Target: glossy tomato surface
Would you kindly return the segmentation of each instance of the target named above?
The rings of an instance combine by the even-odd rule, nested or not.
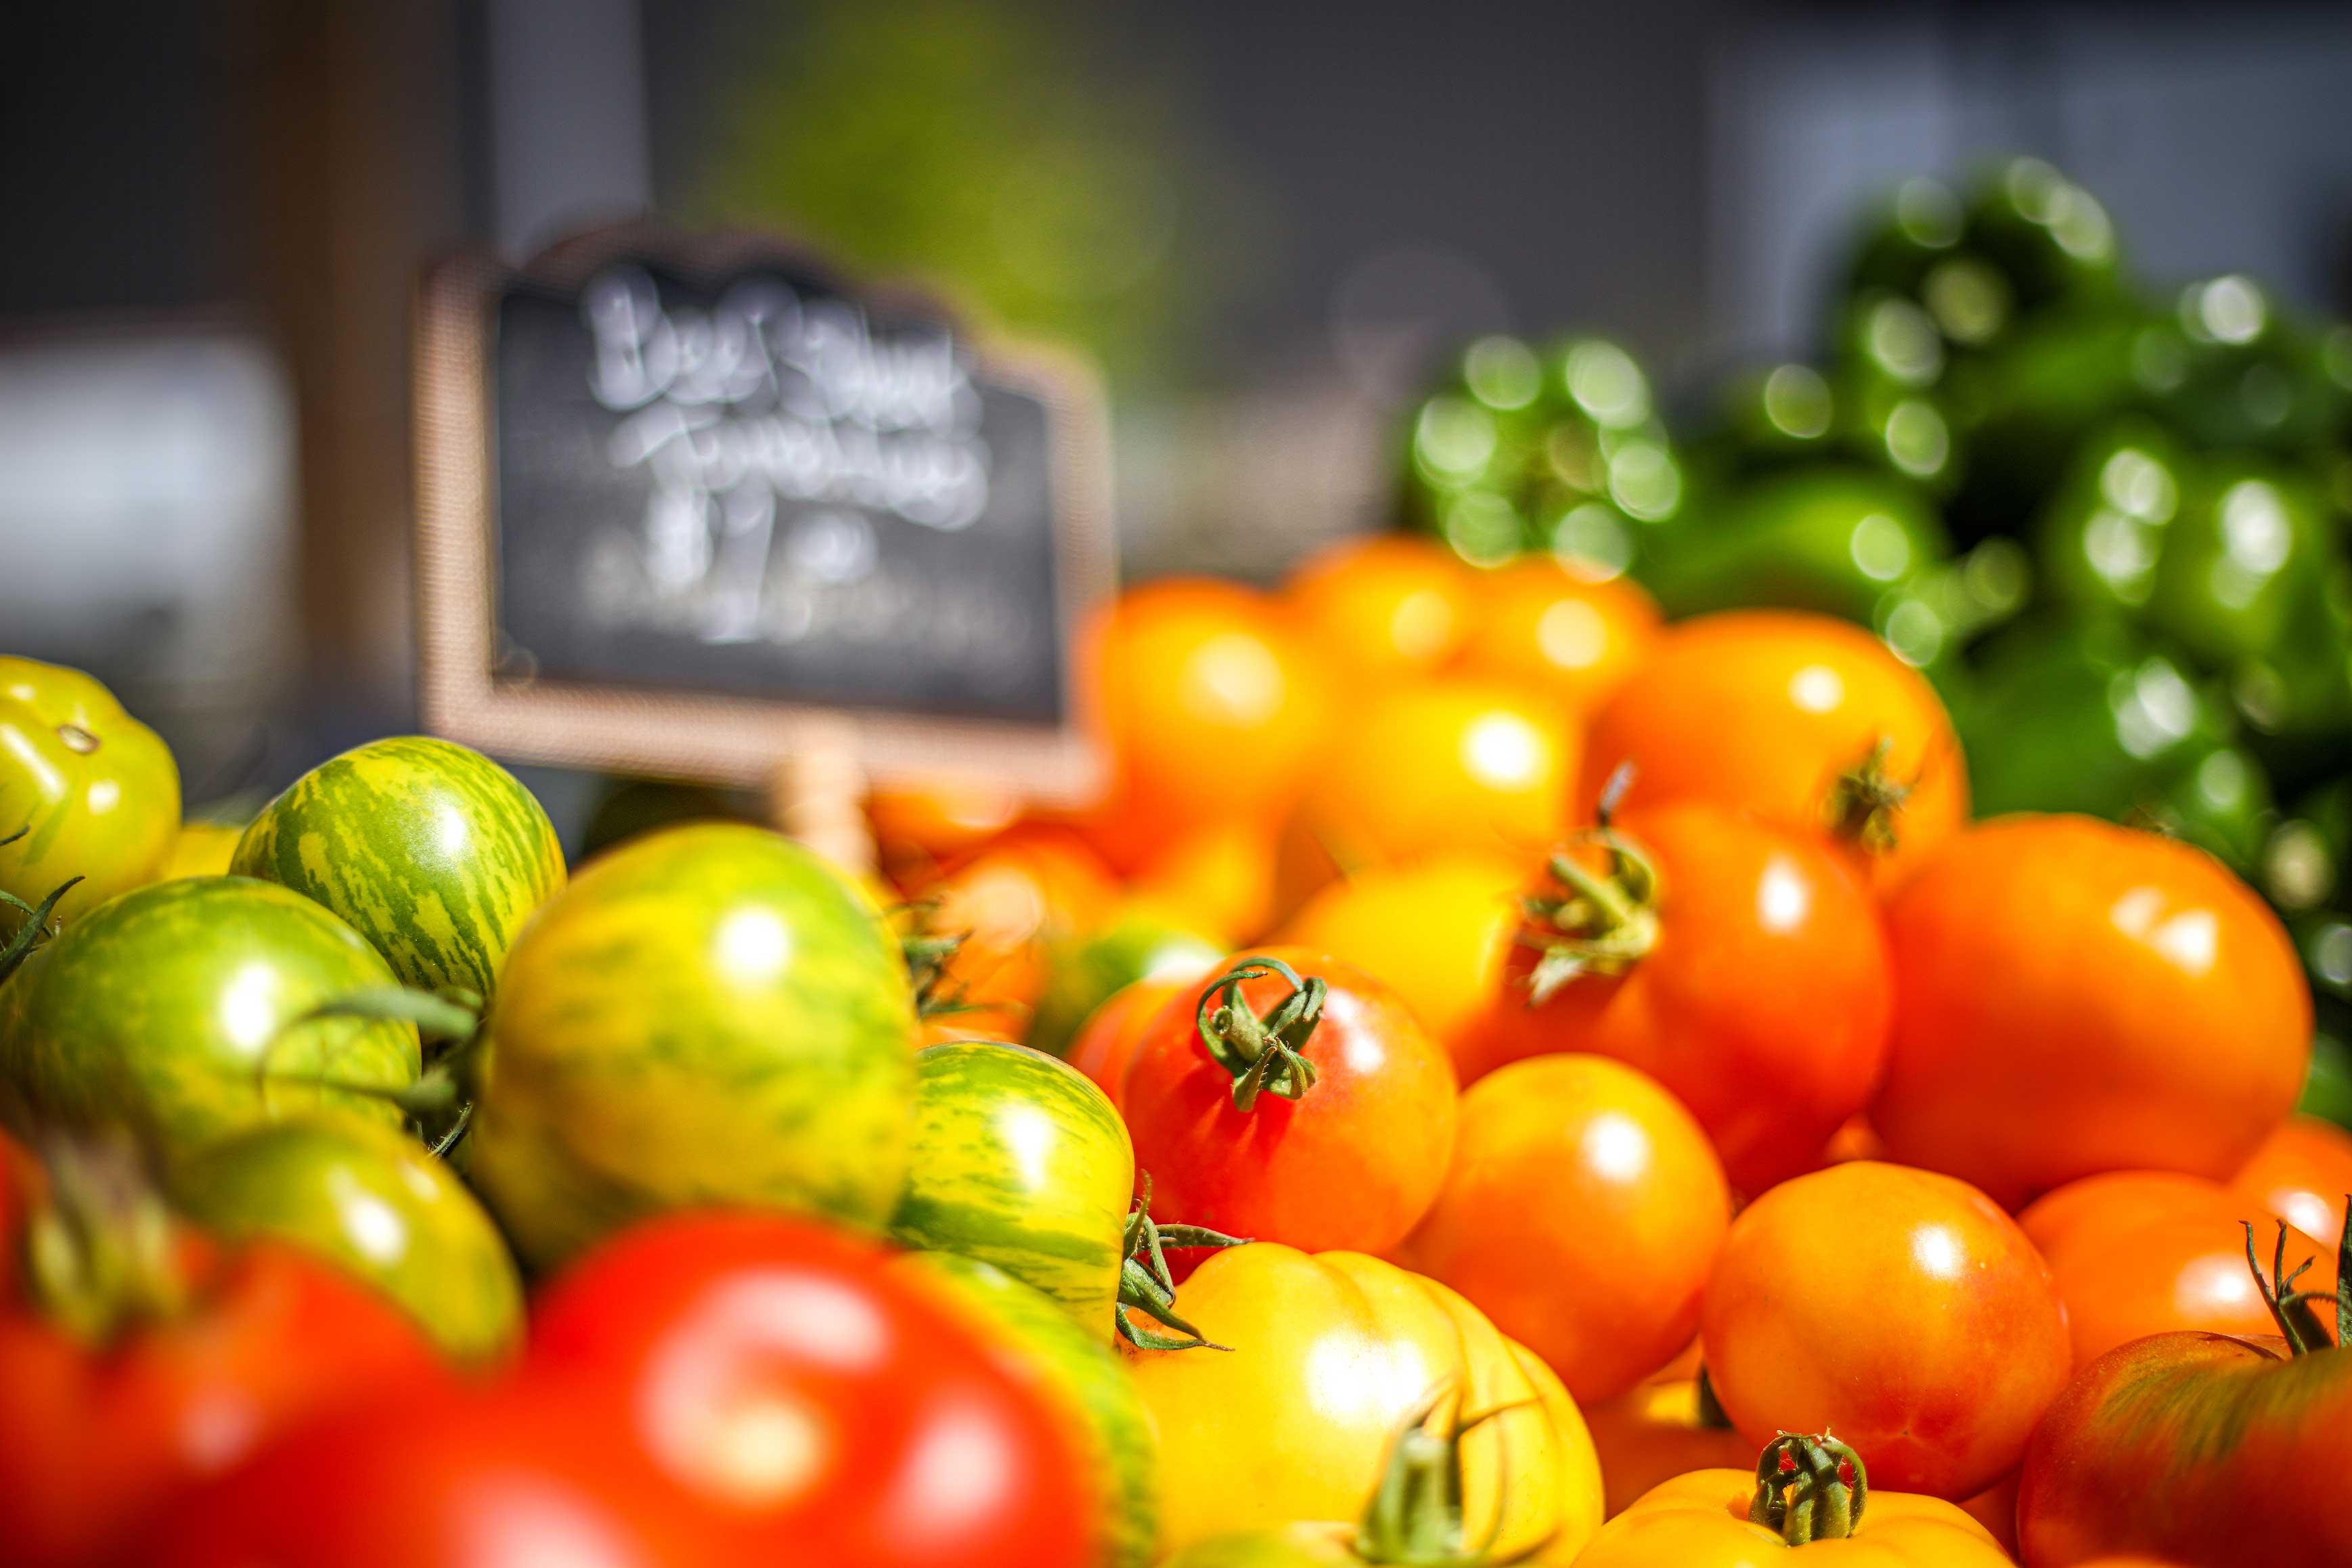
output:
[[[1328,987],[1319,1018],[1300,1051],[1318,1075],[1296,1100],[1262,1092],[1246,1112],[1234,1104],[1235,1075],[1213,1058],[1199,1030],[1200,991],[1187,988],[1161,1006],[1129,1062],[1119,1101],[1134,1139],[1138,1169],[1154,1181],[1154,1215],[1239,1236],[1315,1249],[1385,1250],[1402,1239],[1433,1202],[1444,1177],[1455,1132],[1455,1084],[1449,1059],[1391,990],[1352,967],[1306,950],[1268,946],[1236,957],[1277,959]],[[1293,988],[1280,975],[1269,973],[1241,985],[1240,1000],[1253,1014],[1267,1015]]]
[[[1531,916],[1508,953],[1498,997],[1465,1047],[1468,1076],[1535,1053],[1574,1051],[1613,1056],[1655,1077],[1687,1104],[1717,1145],[1735,1187],[1752,1194],[1810,1166],[1837,1127],[1867,1103],[1881,1069],[1894,999],[1884,941],[1870,894],[1848,865],[1817,839],[1780,830],[1714,803],[1690,801],[1628,810],[1621,829],[1655,869],[1654,933],[1642,955],[1620,965],[1599,965],[1538,1001],[1529,987],[1548,947],[1563,935],[1557,925]],[[1536,897],[1557,900],[1569,890],[1549,874],[1534,888]]]
[[[1790,1547],[1774,1531],[1746,1518],[1756,1483],[1752,1468],[1702,1469],[1664,1481],[1609,1522],[1578,1563],[1580,1568],[1741,1568],[1783,1562],[1804,1568],[2003,1568],[2009,1558],[1980,1524],[1950,1501],[1881,1488],[1873,1473],[1868,1499],[1852,1537]]]
[[[1467,639],[1453,666],[1465,674],[1520,683],[1549,693],[1578,714],[1591,714],[1644,663],[1660,636],[1663,618],[1655,602],[1644,590],[1626,577],[1600,577],[1551,555],[1530,555],[1479,574],[1475,609]]]
[[[1119,988],[1089,1016],[1075,1036],[1066,1059],[1118,1106],[1128,1065],[1159,1011],[1180,994],[1196,996],[1200,980],[1184,982],[1145,978]]]
[[[103,684],[79,671],[24,658],[0,656],[0,838],[14,841],[0,846],[0,890],[35,907],[68,879],[81,878],[55,907],[55,917],[68,921],[122,892],[162,876],[180,828],[180,778],[175,761],[159,736],[128,714]],[[0,935],[14,936],[20,916],[0,911]]]
[[[1433,671],[1454,655],[1475,622],[1480,599],[1471,570],[1433,541],[1403,534],[1339,540],[1302,563],[1285,584],[1280,596],[1292,631],[1328,654],[1350,680],[1385,681]]]
[[[2334,1241],[2345,1228],[2347,1195],[2352,1193],[2352,1133],[2322,1118],[2298,1113],[2279,1126],[2232,1179],[2232,1188],[2255,1199],[2263,1208],[2314,1238]]]
[[[635,1447],[686,1494],[719,1515],[748,1550],[860,1564],[1076,1564],[1086,1561],[1097,1523],[1084,1453],[1065,1416],[1033,1384],[1011,1375],[970,1319],[891,1270],[885,1252],[838,1231],[779,1217],[712,1213],[660,1218],[611,1239],[553,1281],[536,1303],[529,1370],[580,1391],[614,1444]]]
[[[2226,1181],[2287,1115],[2304,1080],[2313,1028],[2309,991],[2288,936],[2260,899],[2206,853],[2157,835],[2075,816],[2015,816],[1979,824],[1930,856],[1886,905],[1898,1002],[1885,1081],[1870,1113],[1893,1158],[1959,1176],[2011,1207],[2080,1176],[2114,1169],[2170,1169]]]
[[[1400,1251],[1401,1260],[1462,1292],[1502,1330],[1543,1356],[1580,1404],[1616,1397],[1670,1361],[1696,1333],[1702,1292],[1730,1218],[1730,1196],[1713,1149],[1691,1114],[1652,1078],[1607,1057],[1553,1054],[1523,1061],[1489,1075],[1463,1094],[1451,1171],[1435,1204]]]
[[[1853,1162],[1796,1178],[1764,1194],[1732,1223],[1706,1291],[1701,1327],[1703,1356],[1725,1411],[1759,1447],[1782,1431],[1832,1432],[1864,1456],[1873,1485],[1965,1500],[2016,1467],[2037,1419],[2065,1383],[2071,1364],[2064,1313],[2048,1268],[2019,1227],[1981,1193],[1948,1176],[1873,1162]]]

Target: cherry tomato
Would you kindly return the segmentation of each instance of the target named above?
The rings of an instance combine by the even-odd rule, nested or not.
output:
[[[1399,1253],[1402,1262],[1461,1291],[1503,1331],[1542,1355],[1580,1404],[1616,1397],[1669,1362],[1696,1331],[1702,1292],[1730,1218],[1730,1197],[1720,1165],[1697,1122],[1654,1079],[1597,1055],[1550,1055],[1517,1063],[1487,1076],[1462,1095],[1453,1163],[1437,1200]]]
[[[1004,834],[908,890],[917,925],[927,935],[958,941],[925,990],[927,1040],[966,1038],[1023,1039],[1034,1008],[1047,983],[1051,949],[1099,925],[1118,899],[1118,888],[1108,868],[1072,833],[1034,825]]]
[[[1478,607],[1471,572],[1454,555],[1429,539],[1403,535],[1344,539],[1321,550],[1299,567],[1282,590],[1281,600],[1291,627],[1313,646],[1325,651],[1349,679],[1388,680],[1433,671],[1452,656],[1472,627]]]
[[[1946,1176],[1871,1162],[1853,1162],[1798,1177],[1764,1194],[1732,1223],[1706,1291],[1700,1326],[1704,1358],[1725,1412],[1759,1445],[1782,1431],[1833,1431],[1867,1458],[1872,1477],[1885,1486],[1962,1500],[1980,1491],[2019,1464],[2036,1421],[2065,1384],[2071,1364],[2065,1318],[2050,1270],[2018,1226],[1981,1193]]]
[[[1466,1076],[1539,1051],[1577,1051],[1612,1056],[1650,1072],[1686,1104],[1715,1141],[1734,1186],[1753,1194],[1811,1166],[1839,1125],[1867,1103],[1883,1060],[1894,995],[1878,919],[1867,890],[1839,856],[1815,839],[1781,831],[1711,802],[1687,801],[1629,811],[1607,856],[1587,842],[1540,883],[1504,969],[1503,987],[1464,1051]],[[1598,887],[1597,898],[1561,881],[1562,870]]]
[[[1331,742],[1282,841],[1277,893],[1284,907],[1291,907],[1341,873],[1448,852],[1530,853],[1556,841],[1566,825],[1565,795],[1576,768],[1576,738],[1565,715],[1551,700],[1507,685],[1458,677],[1418,682],[1370,696]]]
[[[1449,1061],[1393,991],[1350,966],[1299,948],[1270,947],[1236,958],[1209,988],[1180,993],[1162,1007],[1134,1052],[1118,1098],[1135,1139],[1138,1168],[1155,1182],[1155,1211],[1190,1224],[1312,1250],[1383,1251],[1399,1242],[1430,1207],[1444,1177],[1455,1132],[1455,1083]]]
[[[2116,1172],[2084,1178],[2048,1194],[2021,1213],[2018,1222],[2046,1260],[2067,1312],[2075,1369],[2079,1372],[2109,1350],[2146,1335],[2189,1329],[2255,1337],[2275,1332],[2275,1325],[2248,1268],[2246,1224],[2251,1222],[2264,1263],[2273,1258],[2277,1227],[2256,1196],[2172,1172]],[[2336,1280],[2333,1250],[2298,1230],[2287,1236],[2287,1265],[2316,1260],[2297,1288],[2333,1292]]]
[[[1275,940],[1326,953],[1361,968],[1397,990],[1431,1034],[1462,1064],[1461,1046],[1482,1015],[1497,984],[1517,923],[1517,895],[1524,878],[1523,862],[1514,856],[1474,852],[1433,856],[1409,865],[1369,867],[1326,886],[1291,916]]]
[[[1659,638],[1663,616],[1647,591],[1623,576],[1600,577],[1551,555],[1526,556],[1480,576],[1469,635],[1454,667],[1465,674],[1519,683],[1549,692],[1576,713],[1592,713],[1642,664]]]
[[[621,1234],[584,1257],[548,1286],[538,1303],[528,1364],[532,1374],[581,1388],[615,1444],[636,1446],[666,1477],[727,1521],[747,1550],[798,1560],[862,1563],[1076,1564],[1086,1561],[1093,1531],[1093,1494],[1072,1435],[1047,1397],[1007,1372],[965,1316],[891,1270],[878,1248],[810,1223],[746,1213],[672,1215]]]
[[[1640,669],[1599,709],[1586,739],[1579,814],[1587,816],[1613,770],[1630,760],[1644,803],[1697,797],[1740,808],[1797,832],[1829,834],[1869,855],[1875,881],[1885,886],[1963,824],[1969,812],[1966,774],[1958,742],[1934,689],[1869,632],[1844,622],[1794,612],[1755,611],[1703,615],[1670,628]]]
[[[1279,821],[1318,765],[1331,699],[1319,654],[1287,629],[1278,602],[1239,584],[1197,578],[1163,579],[1124,593],[1095,632],[1086,667],[1094,674],[1096,705],[1113,759],[1114,794],[1097,824],[1117,863],[1129,866],[1182,830],[1230,820]]]
[[[2347,1194],[2352,1194],[2352,1133],[2316,1116],[2297,1114],[2279,1125],[2232,1180],[2232,1188],[2252,1198],[2271,1213],[2315,1238],[2339,1238],[2345,1228]]]
[[[1194,929],[1226,933],[1233,940],[1265,931],[1273,917],[1276,825],[1247,819],[1206,824],[1175,835],[1138,860],[1129,883],[1131,894]]]
[[[1943,845],[1891,899],[1885,909],[1898,1002],[1884,1082],[1870,1114],[1894,1158],[1962,1176],[2010,1207],[2082,1176],[2115,1169],[2169,1169],[2227,1180],[2290,1111],[2305,1078],[2313,1026],[2310,996],[2292,943],[2269,908],[2208,854],[2168,839],[2077,816],[2017,816],[1982,823]]]
[[[1066,1059],[1119,1106],[1128,1065],[1158,1012],[1180,993],[1188,997],[1197,994],[1199,981],[1183,982],[1146,977],[1130,983],[1105,1000],[1083,1023]]]
[[[290,1433],[220,1481],[194,1491],[154,1520],[124,1561],[169,1568],[520,1568],[561,1564],[618,1568],[692,1568],[748,1560],[710,1518],[624,1445],[611,1440],[606,1412],[554,1390],[509,1384],[488,1391],[407,1391]]]

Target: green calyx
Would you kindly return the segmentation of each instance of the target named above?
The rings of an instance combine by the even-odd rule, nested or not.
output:
[[[186,1308],[190,1289],[175,1249],[173,1222],[126,1136],[84,1142],[58,1138],[45,1140],[40,1149],[47,1186],[26,1217],[24,1243],[28,1294],[43,1315],[82,1345],[103,1347],[137,1324],[168,1320]]]
[[[1381,1476],[1360,1521],[1353,1544],[1355,1553],[1367,1563],[1406,1568],[1499,1568],[1500,1564],[1527,1561],[1549,1543],[1549,1536],[1502,1560],[1494,1556],[1495,1541],[1504,1522],[1499,1498],[1486,1540],[1475,1547],[1466,1543],[1461,1442],[1467,1434],[1486,1422],[1533,1402],[1518,1401],[1460,1417],[1434,1431],[1428,1427],[1429,1417],[1449,1391],[1443,1384],[1412,1412],[1391,1438]]]
[[[1756,1488],[1748,1516],[1751,1521],[1776,1531],[1789,1546],[1801,1546],[1819,1541],[1844,1539],[1853,1534],[1861,1521],[1868,1493],[1865,1466],[1855,1449],[1829,1435],[1782,1434],[1765,1448],[1756,1468]]]
[[[2294,1284],[2316,1260],[2306,1259],[2289,1273],[2285,1266],[2288,1225],[2279,1220],[2273,1266],[2267,1279],[2256,1255],[2252,1223],[2241,1221],[2245,1233],[2247,1260],[2259,1293],[2294,1357],[2352,1343],[2352,1196],[2347,1196],[2347,1220],[2338,1245],[2338,1282],[2334,1292],[2295,1291]],[[2317,1313],[2317,1303],[2330,1300],[2336,1306],[2335,1332],[2332,1338]]]
[[[0,909],[13,910],[23,919],[11,940],[0,947],[0,982],[4,982],[23,964],[37,945],[50,936],[49,924],[61,899],[84,878],[77,875],[52,891],[37,905],[0,889]],[[29,824],[0,838],[0,848],[26,837],[31,829]]]
[[[1885,767],[1892,745],[1890,737],[1881,736],[1859,762],[1833,779],[1825,802],[1824,813],[1830,831],[1838,838],[1858,844],[1872,854],[1890,854],[1898,845],[1900,814],[1917,782],[1895,779]]]
[[[359,988],[338,996],[286,1021],[271,1042],[272,1046],[299,1027],[331,1017],[411,1023],[427,1047],[441,1047],[428,1056],[432,1063],[414,1082],[395,1089],[319,1074],[281,1074],[271,1068],[272,1050],[265,1049],[256,1064],[257,1078],[265,1098],[272,1083],[294,1082],[380,1100],[398,1107],[434,1155],[446,1156],[461,1142],[469,1126],[473,1109],[475,1064],[487,1033],[485,1006],[481,996],[457,987],[430,991],[396,984]]]
[[[1530,1006],[1547,1002],[1570,982],[1589,974],[1613,976],[1624,973],[1654,948],[1661,929],[1656,906],[1659,881],[1655,866],[1638,844],[1611,826],[1605,816],[1600,826],[1580,832],[1549,858],[1549,873],[1556,887],[1522,901],[1528,926],[1518,938],[1540,955],[1528,979]],[[1597,872],[1579,858],[1578,851],[1594,845],[1605,852],[1606,868]]]
[[[1113,1314],[1118,1333],[1129,1343],[1142,1350],[1172,1351],[1197,1348],[1231,1349],[1210,1341],[1175,1311],[1175,1285],[1162,1249],[1167,1246],[1225,1248],[1248,1244],[1250,1239],[1232,1237],[1205,1228],[1185,1225],[1159,1225],[1150,1216],[1151,1184],[1148,1172],[1142,1176],[1142,1194],[1136,1201],[1123,1229],[1121,1280]],[[1134,1322],[1135,1312],[1178,1333],[1165,1334]]]
[[[960,993],[948,989],[948,970],[956,954],[971,936],[971,932],[940,933],[930,925],[938,906],[931,902],[904,905],[911,929],[901,940],[901,948],[919,1017],[928,1018],[968,1009]]]
[[[1195,1015],[1199,1036],[1213,1058],[1234,1077],[1233,1103],[1239,1112],[1250,1113],[1262,1092],[1297,1102],[1318,1079],[1317,1068],[1302,1053],[1319,1020],[1328,988],[1320,977],[1304,978],[1279,958],[1244,957],[1202,991]],[[1292,989],[1263,1015],[1252,1012],[1240,993],[1245,982],[1278,976]]]

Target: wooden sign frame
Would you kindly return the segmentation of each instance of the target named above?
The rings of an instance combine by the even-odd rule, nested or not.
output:
[[[867,777],[884,782],[968,778],[1001,784],[1034,800],[1075,803],[1097,788],[1102,772],[1077,667],[1081,617],[1115,589],[1108,418],[1099,382],[1083,361],[1047,347],[975,333],[927,294],[904,285],[844,289],[859,302],[922,314],[949,324],[972,350],[988,380],[1036,396],[1053,426],[1056,634],[1062,648],[1062,723],[1053,726],[839,707],[695,691],[626,689],[569,683],[499,671],[495,620],[498,525],[492,368],[499,298],[519,280],[576,292],[602,267],[625,259],[656,263],[690,278],[718,280],[766,264],[826,271],[807,251],[775,236],[739,233],[687,237],[651,225],[621,225],[563,241],[517,270],[478,255],[457,257],[428,269],[416,298],[415,318],[415,559],[421,715],[431,731],[519,760],[744,785],[772,781],[785,757],[811,749],[850,758]]]

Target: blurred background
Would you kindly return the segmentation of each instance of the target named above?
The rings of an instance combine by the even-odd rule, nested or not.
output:
[[[412,723],[407,308],[419,265],[464,246],[520,257],[568,227],[651,209],[695,225],[745,222],[799,233],[860,269],[922,275],[986,320],[1079,342],[1105,365],[1115,399],[1122,545],[1129,575],[1203,568],[1268,580],[1324,539],[1408,517],[1478,559],[1537,535],[1624,563],[1630,525],[1706,507],[1831,426],[1830,396],[1950,518],[1953,549],[2021,530],[1992,463],[1956,479],[1972,394],[1944,373],[2042,304],[2032,279],[1911,267],[1885,246],[1930,243],[1974,188],[2163,316],[2192,279],[2239,279],[2182,304],[2196,343],[2269,341],[2273,319],[2324,325],[2352,309],[2352,18],[2341,7],[1493,4],[1306,5],[914,0],[97,0],[16,15],[0,150],[12,220],[0,239],[0,644],[94,669],[166,734],[195,803],[273,788],[332,749]],[[1608,397],[1636,388],[1641,438],[1598,512],[1523,517],[1471,474],[1520,347],[1601,334],[1581,363]],[[1973,615],[1946,578],[1906,626],[1925,662]],[[2352,372],[2338,340],[2305,335],[2293,373]],[[2014,558],[1979,558],[1970,592],[2014,601]],[[2290,394],[2256,377],[2229,392],[2256,415]],[[1889,374],[1855,393],[1839,365],[1857,352]],[[1927,317],[1936,369],[1903,357]],[[2021,152],[2057,168],[2021,177],[1995,161]],[[1910,312],[1855,315],[1875,287]],[[534,773],[564,821],[568,780]]]

